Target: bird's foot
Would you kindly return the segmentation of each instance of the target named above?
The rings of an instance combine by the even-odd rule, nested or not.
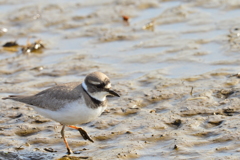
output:
[[[89,140],[89,141],[94,143],[94,142],[90,137],[85,130],[80,127],[76,127],[76,126],[69,125],[68,127],[78,130],[82,136],[85,140]]]
[[[73,154],[73,151],[69,148],[67,148],[67,153],[68,155]]]
[[[87,133],[86,131],[81,128],[78,128],[78,130],[82,136],[85,140],[88,140],[94,143],[94,142]]]

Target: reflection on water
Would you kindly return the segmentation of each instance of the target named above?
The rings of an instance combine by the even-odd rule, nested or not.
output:
[[[28,9],[36,8],[35,3],[25,2],[27,5],[17,4],[2,4],[6,16],[4,25],[8,27],[9,32],[1,37],[1,41],[16,40],[19,42],[26,43],[27,39],[36,38],[42,39],[46,44],[49,50],[57,48],[60,51],[87,52],[94,57],[99,57],[98,61],[105,63],[112,63],[120,68],[119,71],[124,73],[133,71],[124,68],[135,68],[136,63],[128,64],[128,67],[123,67],[122,63],[129,61],[138,62],[138,68],[146,68],[145,63],[149,63],[148,70],[156,70],[154,69],[172,66],[168,76],[177,76],[172,71],[184,73],[184,67],[179,67],[178,59],[184,58],[185,62],[180,64],[184,65],[190,65],[194,61],[198,64],[212,63],[224,60],[230,61],[236,59],[235,55],[229,56],[223,52],[229,52],[229,46],[227,45],[226,38],[230,28],[235,25],[230,22],[236,18],[238,11],[236,10],[225,11],[220,8],[208,8],[208,4],[212,7],[208,2],[199,4],[197,2],[187,3],[181,3],[177,1],[160,3],[154,2],[145,2],[141,5],[135,2],[127,3],[126,8],[121,3],[112,8],[108,8],[115,3],[107,3],[107,5],[84,4],[84,2],[78,3],[70,10],[74,3],[68,3],[63,1],[58,4],[52,4],[44,3],[38,8],[38,12],[33,13],[28,13]],[[155,20],[155,31],[153,32],[140,30],[141,26],[151,21]],[[125,26],[121,20],[120,15],[127,14],[131,16],[132,11],[134,15],[130,22],[130,26]],[[209,65],[207,69],[197,71],[203,73],[224,67],[218,64],[218,67]],[[140,8],[134,11],[131,5],[144,6],[145,10]],[[206,55],[195,57],[197,52],[207,52]],[[9,53],[3,53],[0,58],[3,59],[9,57]],[[39,19],[34,19],[35,14],[40,14]],[[187,77],[195,74],[188,72]],[[102,43],[98,41],[102,39],[107,41]],[[176,61],[176,67],[171,61]],[[225,21],[222,28],[220,23]],[[48,57],[50,51],[44,56]],[[87,7],[81,7],[81,5],[87,5]],[[15,29],[20,27],[20,31]],[[125,37],[122,41],[120,37]],[[152,47],[148,50],[143,49]],[[31,30],[27,29],[31,26]],[[12,21],[17,18],[17,21]],[[111,57],[110,59],[104,57]],[[138,56],[132,56],[133,54]]]

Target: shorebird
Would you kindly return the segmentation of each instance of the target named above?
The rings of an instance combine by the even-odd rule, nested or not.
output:
[[[84,139],[89,141],[94,142],[89,136],[85,130],[80,127],[73,126],[76,124],[83,124],[92,121],[102,114],[102,112],[106,109],[107,105],[107,97],[108,95],[120,97],[116,92],[111,89],[111,85],[110,80],[106,75],[100,72],[94,72],[88,75],[87,75],[83,82],[73,82],[57,85],[51,88],[42,91],[36,94],[31,96],[19,95],[11,95],[8,97],[2,98],[3,100],[10,99],[16,101],[22,102],[29,105],[34,109],[40,114],[46,117],[58,122],[62,125],[61,134],[67,149],[67,153],[69,154],[73,153],[69,146],[64,134],[64,130],[66,126],[74,129],[78,130]]]

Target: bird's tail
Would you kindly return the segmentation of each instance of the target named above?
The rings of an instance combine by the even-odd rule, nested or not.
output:
[[[13,99],[22,97],[23,96],[15,95],[10,95],[7,97],[3,97],[2,99],[4,100],[9,99]]]

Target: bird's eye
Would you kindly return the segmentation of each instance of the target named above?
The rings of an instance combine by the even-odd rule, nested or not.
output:
[[[100,84],[95,86],[98,88],[103,88],[104,86],[104,84]]]

